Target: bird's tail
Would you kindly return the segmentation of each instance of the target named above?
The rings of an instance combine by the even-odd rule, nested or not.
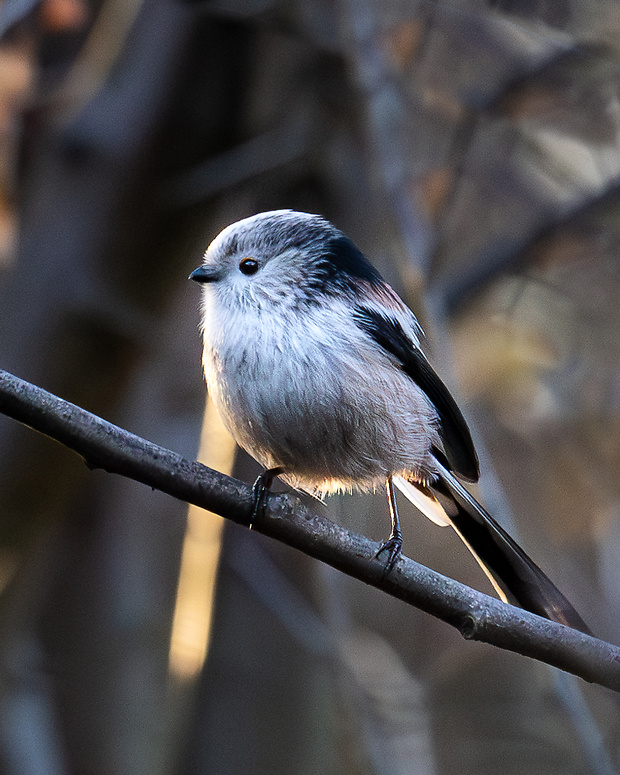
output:
[[[515,604],[531,612],[589,634],[590,630],[571,604],[543,572],[500,525],[486,511],[445,466],[437,459],[438,480],[425,487],[400,480],[395,482],[406,496],[429,518],[441,524],[438,514],[438,506],[446,514],[447,519],[470,550],[489,578],[502,599]]]

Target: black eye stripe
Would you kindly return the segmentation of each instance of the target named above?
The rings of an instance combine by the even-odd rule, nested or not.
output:
[[[246,275],[253,275],[258,271],[259,267],[258,261],[252,258],[247,257],[240,261],[239,268],[242,273]]]

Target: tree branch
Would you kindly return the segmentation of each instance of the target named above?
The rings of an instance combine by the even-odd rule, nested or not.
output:
[[[307,507],[291,494],[270,495],[264,517],[252,527],[422,610],[457,628],[465,638],[482,641],[541,661],[616,691],[620,691],[620,648],[498,601],[403,557],[389,575],[384,575],[384,563],[374,557],[379,545],[362,536],[347,531]],[[60,442],[81,455],[89,466],[128,477],[180,499],[212,511],[239,524],[248,526],[252,500],[249,486],[147,441],[0,369],[0,412]]]

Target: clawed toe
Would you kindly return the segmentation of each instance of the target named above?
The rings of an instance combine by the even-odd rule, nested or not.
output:
[[[284,469],[277,467],[265,471],[258,476],[253,485],[253,501],[249,521],[249,526],[251,529],[253,525],[263,515],[268,495],[270,494],[270,489],[274,478],[284,472]]]
[[[387,552],[388,558],[384,570],[384,575],[390,574],[401,554],[402,548],[402,538],[400,534],[396,535],[391,535],[380,547],[375,556],[377,559],[382,553]]]

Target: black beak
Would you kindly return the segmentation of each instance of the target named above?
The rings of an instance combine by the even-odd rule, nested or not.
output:
[[[216,268],[205,265],[202,265],[197,268],[190,274],[188,279],[190,279],[200,283],[207,283],[217,281],[220,277],[220,273]]]

